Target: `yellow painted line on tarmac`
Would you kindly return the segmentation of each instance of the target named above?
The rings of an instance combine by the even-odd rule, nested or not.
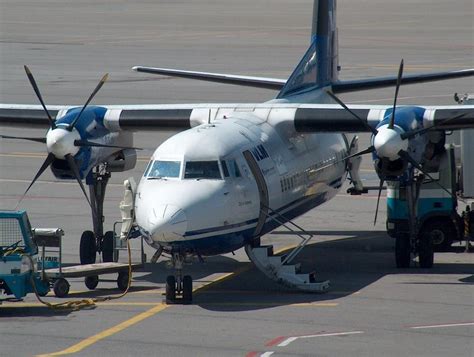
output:
[[[87,338],[63,350],[47,354],[37,355],[37,357],[44,357],[65,355],[79,352],[88,347],[104,339],[122,331],[164,310],[171,306],[162,303],[154,304],[155,306],[150,309],[131,318],[121,323]],[[234,272],[223,275],[193,290],[195,292],[222,281],[231,277],[249,268],[250,267],[244,267],[245,269],[239,269]],[[113,306],[112,303],[120,304],[117,302],[110,302],[106,303],[99,303],[102,305],[106,305]],[[140,305],[133,304],[128,306],[141,306]]]
[[[152,308],[129,319],[121,323],[103,331],[95,335],[91,336],[72,346],[66,349],[56,352],[50,354],[38,355],[38,357],[55,356],[70,354],[79,352],[103,339],[104,339],[113,335],[154,315],[164,310],[170,306],[163,304],[158,304]]]

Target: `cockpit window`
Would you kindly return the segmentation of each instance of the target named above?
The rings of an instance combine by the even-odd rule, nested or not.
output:
[[[163,178],[161,177],[170,178],[178,178],[180,173],[180,161],[165,161],[155,160],[152,165],[148,168],[147,178]]]
[[[187,179],[222,179],[221,174],[219,168],[218,161],[189,161],[186,162],[184,178]]]
[[[241,177],[241,174],[238,166],[235,160],[228,160],[227,162],[229,170],[231,174],[231,176],[236,177]]]

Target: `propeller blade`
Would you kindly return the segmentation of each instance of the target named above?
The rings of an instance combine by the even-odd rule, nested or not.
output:
[[[400,65],[397,79],[396,86],[395,94],[394,98],[394,102],[391,119],[388,128],[393,130],[395,117],[395,112],[398,95],[402,77],[403,73],[404,61],[402,58]]]
[[[371,127],[366,121],[361,118],[354,112],[349,108],[332,92],[328,90],[328,91],[325,92],[334,100],[352,115],[357,119],[371,132],[375,135],[378,133],[377,129]]]
[[[84,147],[97,147],[112,148],[127,149],[144,150],[141,148],[132,147],[122,146],[111,145],[96,143],[85,140],[75,140],[74,143],[75,146]]]
[[[102,78],[82,108],[78,115],[74,120],[67,128],[70,132],[73,129],[80,118],[83,112],[94,97],[101,88],[105,82],[108,78],[108,73],[102,77]]]
[[[42,138],[24,137],[10,136],[4,135],[0,135],[0,138],[9,139],[16,139],[27,140],[42,143],[46,143],[46,138]]]
[[[46,106],[43,100],[40,92],[36,82],[33,76],[33,75],[29,69],[25,64],[24,68],[28,78],[43,108],[47,115],[48,119],[50,123],[50,126],[53,130],[56,126],[55,123],[46,107]]]
[[[87,201],[91,207],[93,210],[93,208],[90,201],[88,197],[85,189],[80,176],[79,170],[73,156],[70,154],[66,154],[65,158],[69,165],[73,173],[83,192],[85,196]]]
[[[28,192],[29,190],[36,181],[49,166],[53,161],[54,161],[55,157],[52,153],[49,153],[42,165],[35,176],[30,184],[19,201],[19,203],[21,202]]]
[[[407,151],[400,150],[399,155],[401,157],[409,162],[416,168],[429,178],[448,194],[454,198],[456,198],[455,194],[451,192],[430,175],[427,171],[423,169],[419,163],[409,155]]]
[[[376,224],[378,213],[379,205],[381,194],[383,187],[384,180],[382,179],[380,179],[380,185],[379,183],[378,193],[376,209],[375,213],[374,222],[374,227]]]
[[[427,128],[423,128],[401,134],[401,138],[404,140],[412,138],[416,136],[417,135],[421,135],[433,130],[437,130],[439,127],[452,120],[458,119],[466,115],[466,113],[464,113],[457,116],[450,118],[444,120],[438,124]]]

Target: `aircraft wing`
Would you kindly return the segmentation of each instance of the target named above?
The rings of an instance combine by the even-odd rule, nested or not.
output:
[[[122,131],[182,131],[201,124],[249,114],[275,125],[282,125],[293,128],[298,132],[368,132],[373,128],[391,112],[392,107],[388,105],[348,105],[349,109],[360,118],[358,119],[352,114],[337,104],[303,104],[273,103],[269,102],[256,104],[218,103],[157,105],[109,105],[99,106],[107,109],[102,119],[106,128],[113,132]],[[453,105],[451,106],[417,106],[423,113],[424,126],[429,127],[435,125],[440,129],[449,130],[461,129],[474,127],[474,105]],[[49,123],[40,105],[17,105],[0,104],[0,126],[31,127],[49,128]],[[49,106],[48,108],[53,117],[60,117],[75,106]],[[400,108],[405,106],[396,106]]]

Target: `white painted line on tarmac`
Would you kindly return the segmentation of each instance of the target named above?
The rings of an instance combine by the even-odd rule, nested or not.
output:
[[[260,355],[262,357],[267,357],[272,355],[273,353],[274,355],[274,351],[268,351]]]
[[[358,334],[362,334],[365,332],[363,331],[350,331],[346,332],[328,333],[315,334],[313,335],[298,336],[295,336],[287,338],[277,345],[279,347],[283,347],[287,346],[291,343],[299,339],[312,338],[319,337],[340,336]]]
[[[465,326],[474,326],[474,322],[466,322],[462,323],[457,323],[445,324],[433,325],[417,326],[413,326],[409,328],[411,329],[421,329],[440,328],[448,327]]]

